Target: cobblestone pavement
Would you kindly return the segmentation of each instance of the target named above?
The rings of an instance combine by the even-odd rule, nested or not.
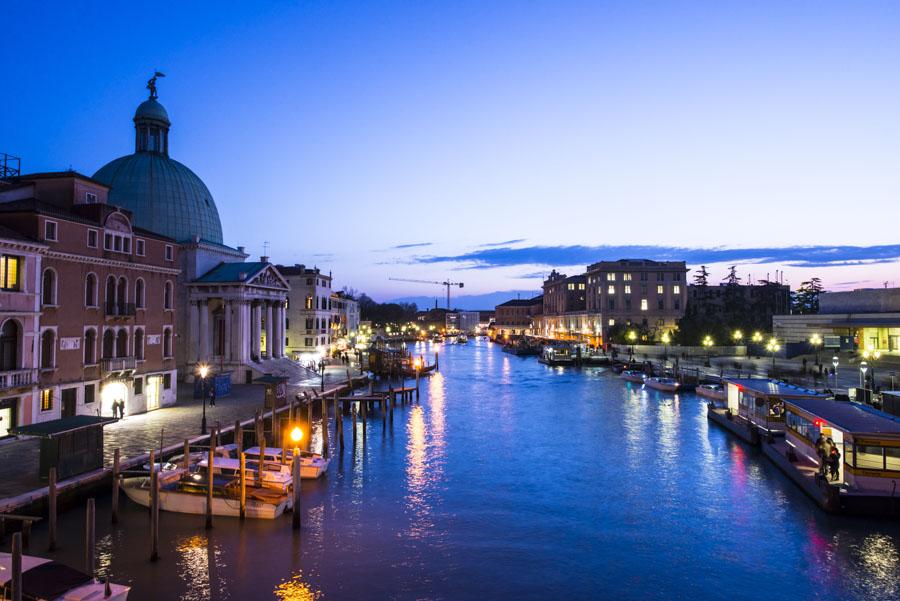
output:
[[[115,448],[119,448],[122,458],[145,454],[152,448],[159,448],[161,432],[163,446],[173,445],[200,434],[203,401],[193,399],[193,385],[179,384],[176,404],[147,413],[129,416],[104,428],[104,446],[105,464],[110,465]],[[17,439],[0,444],[0,499],[15,496],[47,485],[38,478],[40,441],[36,439]],[[257,384],[232,384],[232,394],[218,399],[215,407],[206,407],[208,425],[212,426],[219,422],[223,428],[232,425],[238,419],[244,420],[252,418],[256,410],[263,408],[265,386]],[[289,383],[288,395],[295,395],[298,391],[321,387],[321,376],[293,378]],[[327,367],[324,382],[326,388],[346,380],[346,366]],[[360,373],[355,369],[351,374],[355,376]]]

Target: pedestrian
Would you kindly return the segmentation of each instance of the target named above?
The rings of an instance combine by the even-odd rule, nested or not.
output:
[[[830,473],[832,481],[836,481],[839,477],[840,453],[836,446],[832,446],[829,456],[829,465]]]
[[[819,459],[819,473],[824,475],[825,471],[826,458],[825,449],[825,442],[824,438],[820,433],[818,437],[815,442],[816,453]]]
[[[124,418],[124,414],[125,404],[124,399],[120,399],[119,402],[119,418],[122,419]]]
[[[209,392],[209,402],[210,406],[215,406],[216,402],[216,395],[215,386],[211,386]]]

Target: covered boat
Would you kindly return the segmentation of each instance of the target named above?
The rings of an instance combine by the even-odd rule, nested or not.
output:
[[[703,384],[697,386],[695,390],[697,395],[717,403],[725,402],[727,393],[724,387],[720,384]]]
[[[26,555],[22,555],[22,585],[23,601],[73,601],[93,599],[108,601],[126,601],[131,587],[119,584],[109,583],[110,594],[106,595],[104,583],[99,582],[96,578],[63,564],[48,559]],[[3,599],[11,599],[10,582],[12,574],[12,557],[10,553],[0,552],[0,585],[3,591]]]
[[[644,383],[644,379],[645,375],[643,371],[635,370],[625,370],[620,373],[620,377],[625,380],[634,383]]]
[[[673,378],[667,377],[648,377],[643,381],[646,387],[665,392],[677,392],[680,386],[679,382]]]

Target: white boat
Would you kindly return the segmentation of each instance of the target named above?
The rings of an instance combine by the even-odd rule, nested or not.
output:
[[[722,385],[718,384],[703,384],[696,387],[695,391],[698,396],[708,399],[714,402],[717,401],[722,402],[726,400],[726,392]]]
[[[60,601],[85,601],[94,599],[106,601],[125,601],[131,589],[127,586],[113,583],[109,583],[110,593],[107,597],[105,590],[105,584],[91,576],[68,566],[45,558],[22,555],[22,584],[23,600]],[[11,576],[12,555],[3,551],[0,555],[0,586],[4,592],[8,593]]]
[[[621,372],[620,377],[625,380],[634,383],[643,383],[645,375],[643,371],[631,370],[625,370]]]
[[[677,392],[680,386],[679,382],[673,378],[665,377],[649,377],[644,380],[646,387],[665,392]]]
[[[301,464],[301,479],[317,479],[323,475],[327,470],[330,460],[319,454],[301,450],[300,452]],[[264,460],[268,470],[271,463],[281,465],[281,459],[283,451],[285,456],[285,464],[289,473],[293,462],[293,449],[285,449],[273,447],[266,447],[264,451]],[[258,459],[260,452],[259,447],[252,447],[244,451],[247,457],[248,463],[254,459],[258,464]]]
[[[169,482],[160,481],[160,491],[159,506],[162,511],[202,515],[206,513],[207,481],[205,475],[196,473],[183,474]],[[246,518],[274,519],[282,515],[288,505],[288,496],[267,488],[246,487]],[[240,489],[238,481],[233,479],[214,479],[214,487],[212,503],[212,513],[217,516],[240,517]],[[150,507],[150,479],[145,477],[123,479],[122,488],[129,499],[145,507]]]
[[[462,344],[468,343],[469,339],[468,338],[465,334],[460,334],[457,338],[457,343]]]
[[[272,462],[265,462],[261,484],[257,479],[258,460],[253,462],[248,456],[245,467],[247,482],[254,485],[279,491],[286,494],[291,490],[292,480],[292,475],[290,471],[290,466]],[[224,457],[214,457],[213,474],[233,479],[240,479],[240,460]],[[208,469],[208,459],[204,459],[199,462],[197,472],[205,477]]]

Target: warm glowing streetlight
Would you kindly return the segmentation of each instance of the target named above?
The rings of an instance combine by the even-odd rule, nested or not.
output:
[[[774,370],[775,364],[775,355],[780,349],[780,345],[777,339],[773,337],[768,342],[766,345],[766,350],[771,354],[772,358],[772,365]]]
[[[815,364],[819,366],[819,349],[823,343],[823,339],[821,337],[818,333],[814,333],[809,340],[809,344],[814,348],[816,357],[815,358]]]
[[[831,363],[834,367],[834,389],[837,390],[837,369],[840,364],[840,358],[839,360],[836,354],[835,356],[831,358]]]
[[[738,329],[733,332],[732,337],[736,344],[740,344],[744,336],[742,330]]]
[[[710,335],[706,335],[702,341],[702,345],[706,348],[706,358],[705,367],[710,367],[710,355],[711,347],[714,346],[714,341]]]
[[[753,333],[751,340],[755,343],[761,343],[763,339],[763,336],[761,332],[757,331]]]
[[[202,399],[202,408],[201,431],[203,435],[207,434],[206,401],[207,403],[207,377],[209,374],[209,366],[202,364],[197,367],[197,373],[201,380],[200,392]]]
[[[296,445],[301,441],[303,437],[303,433],[299,426],[296,426],[291,430],[290,435],[291,439]]]

